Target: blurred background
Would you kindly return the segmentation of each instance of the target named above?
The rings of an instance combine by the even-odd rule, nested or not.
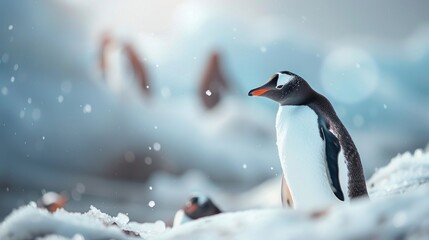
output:
[[[383,0],[375,2],[311,1],[269,1],[146,0],[98,0],[90,1],[76,0],[18,1],[0,2],[0,220],[18,206],[37,200],[46,191],[55,191],[68,196],[67,210],[85,212],[91,204],[112,216],[121,211],[136,221],[172,220],[175,211],[182,206],[191,192],[198,191],[210,195],[222,210],[231,210],[280,205],[279,188],[281,171],[277,154],[274,123],[277,105],[267,99],[246,97],[248,90],[262,84],[276,71],[289,70],[302,76],[317,91],[328,97],[351,134],[360,152],[367,178],[398,153],[425,147],[429,141],[429,4],[425,1],[404,2]]]

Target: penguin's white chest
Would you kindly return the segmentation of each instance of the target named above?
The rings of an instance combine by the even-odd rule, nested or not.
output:
[[[291,193],[295,209],[314,209],[323,207],[339,201],[331,190],[327,174],[326,158],[325,151],[325,143],[321,137],[318,124],[318,117],[314,111],[307,106],[280,106],[276,117],[277,143],[279,155],[283,172]]]

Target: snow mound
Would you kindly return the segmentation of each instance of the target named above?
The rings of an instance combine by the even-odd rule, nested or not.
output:
[[[368,188],[371,198],[377,198],[400,194],[414,190],[420,187],[429,187],[429,151],[425,151],[418,149],[412,154],[409,152],[395,156],[388,165],[376,171],[376,172],[367,182]]]
[[[240,202],[248,199],[247,204],[256,206],[255,198],[259,201],[266,201],[265,208],[223,213],[189,222],[171,229],[167,229],[164,222],[146,223],[131,222],[127,215],[120,213],[114,218],[92,206],[88,212],[82,214],[69,212],[61,209],[51,214],[47,210],[36,208],[36,203],[31,203],[12,212],[0,225],[0,240],[37,239],[41,240],[124,239],[158,239],[162,240],[179,239],[200,239],[204,240],[219,239],[262,239],[268,237],[274,239],[429,239],[429,205],[426,201],[429,197],[429,151],[416,150],[413,154],[407,153],[394,157],[387,166],[377,171],[368,182],[371,200],[365,199],[354,201],[350,204],[343,204],[335,205],[317,212],[292,210],[278,207],[266,208],[278,204],[278,202],[270,202],[269,198],[278,198],[272,193],[277,192],[279,181],[275,179],[270,180],[251,191],[239,197],[235,197],[225,195],[223,200],[236,201]],[[235,209],[231,204],[230,208]]]
[[[286,209],[275,209],[251,210],[240,212],[220,214],[190,222],[162,234],[159,239],[167,240],[174,239],[201,239],[205,240],[218,239],[262,239],[269,236],[269,239],[386,239],[427,239],[429,235],[429,206],[426,200],[429,196],[429,191],[417,191],[408,196],[401,197],[397,196],[389,200],[381,199],[373,201],[361,200],[351,205],[337,205],[325,211],[316,213],[295,211]]]
[[[92,206],[88,212],[82,214],[69,212],[61,209],[52,214],[44,209],[37,208],[33,202],[28,205],[21,207],[10,214],[0,226],[0,239],[5,240],[37,239],[50,240],[71,239],[75,240],[88,239],[136,239],[137,237],[148,238],[159,234],[165,231],[165,224],[160,221],[153,223],[146,223],[142,224],[134,222],[129,222],[128,218],[125,214],[119,213],[117,217],[112,217],[104,213]]]

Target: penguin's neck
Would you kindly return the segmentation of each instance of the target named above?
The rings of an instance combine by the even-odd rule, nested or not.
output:
[[[314,110],[305,105],[300,106],[280,106],[278,111],[276,121],[277,143],[279,155],[283,172],[291,193],[295,208],[300,209],[313,209],[323,207],[337,201],[330,187],[326,172],[325,149],[325,144],[320,135],[318,124],[318,117]]]

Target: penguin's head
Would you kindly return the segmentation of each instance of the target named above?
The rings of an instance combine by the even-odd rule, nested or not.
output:
[[[291,72],[287,71],[282,71],[273,75],[268,81],[268,82],[261,86],[252,90],[247,94],[250,96],[261,96],[269,98],[277,102],[281,105],[304,105],[308,103],[313,95],[313,90],[305,80],[299,76]]]
[[[190,198],[183,209],[186,215],[192,219],[197,219],[203,217],[217,214],[221,212],[217,206],[211,201],[211,199],[204,195],[198,194],[199,195],[196,194]]]

